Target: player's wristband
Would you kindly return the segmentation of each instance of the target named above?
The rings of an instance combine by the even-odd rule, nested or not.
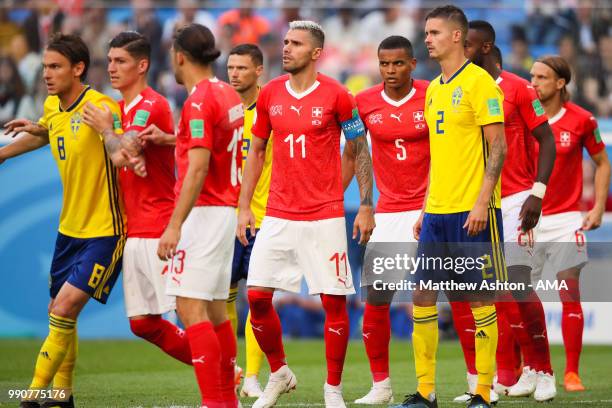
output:
[[[547,185],[541,182],[535,182],[532,187],[531,191],[531,195],[532,195],[541,199],[544,197],[546,190]]]

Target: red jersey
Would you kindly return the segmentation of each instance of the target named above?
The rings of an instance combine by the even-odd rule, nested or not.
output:
[[[429,134],[423,111],[428,81],[414,80],[412,89],[406,97],[399,101],[392,100],[385,93],[383,84],[376,85],[358,94],[356,98],[359,114],[370,134],[373,164],[376,185],[380,193],[375,212],[382,213],[408,211],[422,209],[427,186],[430,160]]]
[[[175,181],[174,147],[158,145],[150,143],[144,149],[147,172],[147,177],[143,178],[138,176],[131,170],[125,168],[119,172],[119,179],[122,190],[127,218],[127,231],[128,237],[148,238],[159,238],[163,232],[173,211],[174,199],[173,188]],[[122,113],[122,127],[124,132],[133,131],[139,132],[153,124],[166,133],[174,133],[174,126],[172,113],[167,100],[151,88],[147,87],[126,107],[124,101],[119,102]]]
[[[591,113],[568,101],[557,114],[548,120],[554,134],[556,146],[556,159],[553,171],[551,175],[543,202],[543,214],[548,215],[572,211],[579,211],[579,204],[582,194],[583,179],[582,174],[583,148],[587,149],[588,153],[592,156],[605,149],[605,144],[602,142],[596,120]]]
[[[502,197],[531,189],[537,174],[537,157],[535,153],[536,140],[531,133],[531,131],[548,120],[535,91],[531,86],[529,82],[510,72],[502,71],[500,75],[496,81],[504,93],[504,103],[503,101],[505,135],[508,147],[507,153],[502,172]]]
[[[291,89],[288,74],[270,81],[261,91],[257,103],[257,119],[252,129],[252,134],[261,138],[268,139],[271,132],[274,131],[272,170],[270,188],[266,214],[275,217],[292,220],[318,220],[344,216],[340,147],[341,129],[349,139],[364,133],[363,124],[359,118],[354,99],[347,89],[335,80],[322,74],[318,74],[315,83],[307,90],[299,94]]]
[[[175,193],[178,198],[188,166],[188,152],[191,148],[200,147],[208,149],[211,153],[208,171],[201,191],[194,206],[237,206],[240,183],[242,153],[239,148],[242,143],[243,124],[244,114],[240,97],[230,85],[214,78],[209,80],[203,80],[194,87],[183,106],[178,130],[176,146],[176,156],[178,172],[178,178],[175,187]]]

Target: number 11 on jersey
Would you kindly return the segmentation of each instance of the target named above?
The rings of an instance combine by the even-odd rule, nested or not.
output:
[[[285,143],[289,143],[290,157],[290,158],[294,158],[294,143],[297,144],[301,144],[301,158],[305,158],[306,155],[305,136],[304,134],[299,135],[294,141],[294,134],[290,134],[283,140]]]

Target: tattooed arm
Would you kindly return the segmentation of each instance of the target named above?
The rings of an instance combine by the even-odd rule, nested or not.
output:
[[[357,232],[360,231],[360,238],[359,243],[363,244],[367,243],[375,226],[373,211],[373,179],[372,162],[367,141],[366,135],[364,134],[352,139],[347,139],[343,161],[351,163],[359,187],[361,200],[359,210],[355,220],[353,231],[353,239],[357,238]]]
[[[111,160],[116,167],[128,166],[138,175],[142,177],[146,177],[145,161],[141,146],[137,138],[138,132],[134,131],[129,131],[120,136],[116,134],[113,125],[113,118],[110,109],[104,105],[105,109],[101,109],[88,102],[83,110],[83,118],[85,123],[100,133],[103,138],[105,148]]]
[[[489,146],[489,154],[483,182],[477,201],[468,216],[463,228],[467,229],[468,235],[472,236],[476,235],[485,229],[488,221],[488,215],[487,211],[488,205],[500,176],[507,151],[507,146],[504,131],[504,123],[494,123],[482,127],[484,134]]]

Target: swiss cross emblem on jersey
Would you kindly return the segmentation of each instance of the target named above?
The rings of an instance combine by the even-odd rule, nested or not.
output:
[[[419,111],[421,110],[413,112],[413,120],[415,123],[424,121],[424,115],[423,111]]]
[[[560,143],[562,147],[569,147],[571,143],[571,136],[570,132],[565,131],[561,131],[563,132],[560,132]]]
[[[322,118],[323,116],[323,107],[312,107],[312,117],[315,118]]]

